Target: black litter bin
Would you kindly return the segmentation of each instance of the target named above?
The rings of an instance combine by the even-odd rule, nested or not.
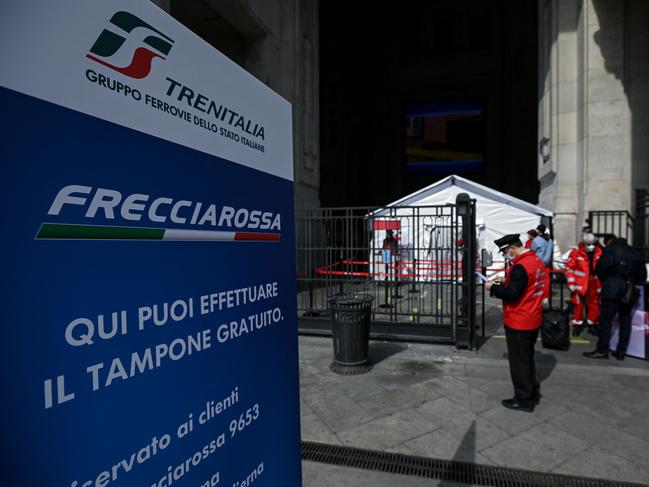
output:
[[[332,330],[334,354],[334,360],[329,368],[334,372],[347,375],[364,373],[371,369],[368,356],[369,346],[369,332],[372,303],[375,297],[367,295],[357,294],[355,295],[340,295],[329,299],[328,303],[332,318]]]

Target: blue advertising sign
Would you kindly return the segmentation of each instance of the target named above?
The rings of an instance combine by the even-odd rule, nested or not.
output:
[[[0,18],[0,88],[3,177],[0,181],[2,213],[2,330],[1,353],[3,485],[93,487],[120,486],[168,487],[175,486],[301,486],[291,127],[291,105],[149,2],[60,0],[12,2]]]

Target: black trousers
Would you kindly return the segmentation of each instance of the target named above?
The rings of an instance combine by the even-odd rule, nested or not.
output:
[[[534,352],[535,344],[538,336],[539,330],[516,330],[505,326],[506,337],[511,378],[513,383],[515,395],[516,399],[533,399],[538,392],[540,388],[536,375]]]
[[[620,326],[619,331],[619,339],[617,348],[617,352],[625,354],[629,343],[631,332],[631,314],[632,308],[619,300],[603,298],[601,301],[601,307],[598,331],[598,337],[597,352],[609,352],[609,344],[611,336],[611,331],[612,321],[617,313]]]

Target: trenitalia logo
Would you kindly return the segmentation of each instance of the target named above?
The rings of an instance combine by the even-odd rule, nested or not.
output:
[[[174,42],[172,39],[134,15],[124,11],[117,11],[110,20],[111,24],[121,29],[126,35],[119,35],[105,28],[91,48],[87,58],[132,78],[139,79],[145,78],[151,71],[152,60],[157,57],[164,60],[163,55],[168,55]],[[148,46],[137,47],[133,53],[130,64],[125,67],[120,67],[108,62],[105,58],[111,58],[122,48],[126,40],[126,36],[131,34],[135,30],[141,28],[152,32],[141,41]],[[149,47],[153,48],[156,52],[152,51]]]

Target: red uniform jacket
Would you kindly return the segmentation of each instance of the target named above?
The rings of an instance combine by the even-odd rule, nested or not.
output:
[[[601,246],[596,246],[593,255],[593,262],[591,267],[590,259],[583,243],[580,243],[577,249],[575,249],[570,253],[568,261],[566,265],[566,276],[568,285],[574,287],[576,293],[582,296],[586,296],[591,276],[595,279],[594,283],[600,290],[601,284],[594,271],[603,252]]]
[[[503,321],[507,327],[518,330],[533,330],[539,328],[542,323],[542,307],[546,275],[544,264],[534,251],[529,250],[521,254],[514,259],[511,266],[506,272],[506,278],[503,286],[492,286],[491,295],[503,299]]]

